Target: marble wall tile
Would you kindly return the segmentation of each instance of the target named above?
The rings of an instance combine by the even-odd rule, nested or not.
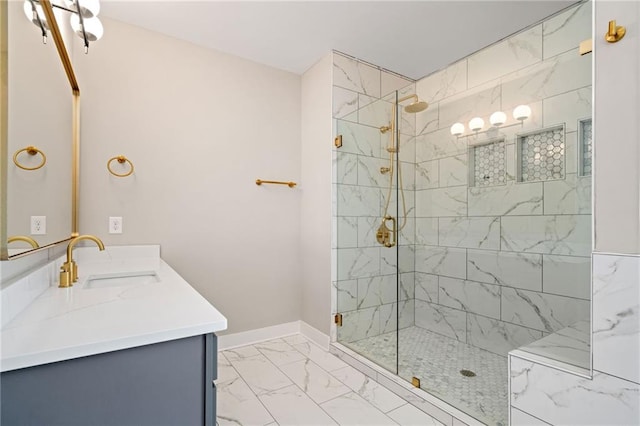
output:
[[[502,303],[501,320],[538,330],[553,333],[578,321],[588,318],[590,314],[590,304],[589,300],[584,300],[511,288],[502,287]]]
[[[376,239],[376,234],[377,230],[381,223],[381,217],[358,217],[358,247],[379,247],[379,244]]]
[[[466,343],[466,313],[462,311],[450,308],[445,306],[433,304],[420,300],[415,300],[415,322],[416,326],[456,339]]]
[[[366,278],[378,275],[380,271],[380,260],[378,248],[347,248],[343,249],[338,249],[338,256],[337,275],[339,281],[360,278]]]
[[[416,234],[416,244],[423,245],[431,245],[435,246],[438,245],[438,220],[440,219],[434,217],[434,218],[415,218]]]
[[[380,305],[380,334],[396,332],[398,323],[397,303],[390,303],[392,304]]]
[[[381,97],[383,97],[394,91],[399,90],[405,88],[409,85],[411,91],[414,92],[415,88],[413,80],[390,72],[382,71],[381,74]]]
[[[408,272],[399,274],[398,300],[403,301],[410,300],[415,298],[415,272]]]
[[[564,123],[566,132],[578,131],[578,120],[592,116],[592,107],[591,103],[592,95],[592,87],[588,86],[552,97],[543,99],[543,126],[548,127]]]
[[[408,163],[415,165],[415,159],[416,139],[414,135],[401,135],[399,140],[400,144],[400,150],[398,155],[401,162]],[[387,152],[386,158],[389,157]]]
[[[511,183],[513,184],[491,187],[470,187],[468,191],[468,207],[470,216],[498,216],[521,215],[533,215],[542,214],[543,210],[543,188],[542,183]]]
[[[582,256],[589,256],[591,252],[591,215],[558,215],[556,216],[509,216],[501,218],[501,238],[502,242],[501,249],[507,251],[528,252],[550,254],[560,254]]]
[[[336,173],[334,181],[335,183],[356,185],[358,182],[358,156],[354,154],[340,152],[336,152],[335,155],[334,169]],[[362,157],[366,159],[371,157]]]
[[[579,56],[573,50],[559,55],[506,76],[502,78],[502,107],[508,109],[520,104],[527,104],[569,91],[585,87],[591,84],[591,55]]]
[[[336,312],[342,312],[351,311],[357,309],[358,301],[358,280],[346,280],[344,281],[339,281],[336,283],[337,291],[337,308]]]
[[[434,275],[417,272],[415,274],[415,298],[427,302],[438,303],[439,283],[439,275]]]
[[[591,367],[591,335],[590,320],[577,321],[578,322],[555,333],[548,335],[543,338],[517,349],[530,353],[541,356],[550,360],[557,361],[584,369],[588,374]]]
[[[515,408],[511,407],[510,420],[510,424],[513,426],[546,426],[550,424]]]
[[[473,55],[468,58],[468,83],[469,87],[474,87],[485,82],[489,81],[539,62],[542,60],[542,26],[538,25],[486,48]]]
[[[500,217],[464,217],[460,218],[439,218],[439,246],[462,247],[478,249],[496,250],[500,248]]]
[[[591,296],[591,258],[587,257],[560,256],[552,255],[543,255],[543,274],[544,292],[559,295],[589,300]]]
[[[436,188],[439,187],[439,160],[429,161],[416,164],[415,173],[415,186],[416,190]]]
[[[400,310],[399,315],[399,322],[400,320],[399,328],[404,329],[415,325],[415,300],[413,299],[398,302]]]
[[[378,69],[366,64],[338,54],[333,54],[333,84],[337,86],[371,96],[380,98],[381,78],[381,71]]]
[[[409,212],[407,216],[405,222],[405,218],[400,217],[400,222],[399,227],[400,229],[402,224],[406,223],[403,228],[399,230],[398,243],[399,246],[408,245],[415,245],[415,233],[416,235],[415,226],[415,219]],[[412,194],[407,194],[408,196]]]
[[[358,247],[358,217],[337,217],[336,220],[337,235],[336,235],[338,247],[341,248],[353,248]]]
[[[386,188],[389,184],[389,174],[383,174],[379,171],[381,167],[388,167],[388,160],[386,159],[362,156],[358,156],[357,161],[357,177],[359,186],[365,186]]]
[[[399,111],[399,120],[400,124],[399,128],[401,134],[406,135],[416,135],[416,116],[424,112],[416,113],[407,113],[401,105]],[[407,104],[412,101],[406,101]],[[405,106],[405,103],[401,104]]]
[[[594,369],[629,380],[640,383],[640,313],[640,257],[594,254],[593,277],[593,361]]]
[[[565,214],[585,214],[590,215],[592,211],[591,192],[591,184],[592,180],[590,176],[586,177],[579,177],[575,173],[567,174],[564,180],[557,180],[544,182],[544,215]]]
[[[511,356],[510,361],[510,369],[511,391],[510,396],[511,406],[533,415],[551,424],[594,425],[632,425],[640,422],[640,385],[595,371],[592,380]]]
[[[582,41],[591,38],[592,18],[591,3],[587,2],[575,8],[572,8],[547,20],[543,24],[543,44],[544,58],[546,59],[569,50],[576,49]]]
[[[343,313],[343,326],[337,328],[338,337],[338,341],[343,342],[352,342],[360,340],[367,337],[376,336],[380,334],[380,307],[372,307]]]
[[[578,147],[577,149],[578,141],[578,132],[569,132],[565,134],[565,168],[566,174],[576,174],[578,171]]]
[[[439,103],[426,100],[429,102],[429,106],[427,110],[421,113],[416,115],[416,135],[426,134],[436,130],[439,128]]]
[[[361,309],[383,305],[397,301],[397,280],[395,275],[385,275],[383,276],[376,276],[369,278],[358,279],[358,303],[357,308]]]
[[[467,250],[467,277],[471,280],[537,291],[542,291],[542,256],[538,254],[518,253],[493,251]]]
[[[418,246],[416,249],[415,262],[416,272],[421,272],[430,274],[434,274],[456,278],[466,278],[466,250],[464,249],[439,247],[435,246]]]
[[[422,99],[426,99],[428,102],[433,103],[461,92],[467,90],[467,60],[464,59],[453,64],[442,70],[428,76],[420,80],[416,84],[417,95]]]
[[[452,97],[439,103],[439,124],[442,129],[447,131],[450,136],[450,126],[456,122],[460,122],[466,125],[474,117],[484,117],[485,123],[489,124],[487,117],[497,110],[501,109],[501,90],[500,81],[485,84]]]
[[[341,118],[356,111],[358,107],[358,93],[356,92],[338,87],[334,87],[332,92],[333,96],[333,118]]]
[[[501,295],[500,286],[495,285],[444,277],[440,277],[439,282],[439,304],[453,308],[498,319],[500,318],[500,311]]]
[[[382,100],[375,100],[375,101],[359,107],[358,114],[358,122],[361,124],[367,125],[378,128],[382,126],[387,126],[391,123],[392,103]],[[366,103],[373,98],[368,98],[360,94],[360,103]]]
[[[402,183],[401,187],[406,190],[412,191],[415,190],[415,167],[416,169],[415,163],[405,162],[401,162],[400,167]],[[384,185],[388,185],[387,181]],[[404,195],[407,196],[407,194]]]
[[[498,320],[472,314],[467,315],[468,337],[468,343],[474,346],[484,349],[502,356],[506,356],[509,351],[542,338],[542,332],[511,324]]]
[[[340,148],[340,152],[369,156],[381,157],[381,134],[378,128],[359,124],[337,119],[337,133],[343,136],[342,141],[344,145]]]
[[[467,187],[462,186],[460,187],[454,187],[433,189],[416,191],[416,217],[467,216]]]
[[[378,216],[380,211],[380,205],[381,189],[377,188],[337,184],[337,216]]]
[[[461,138],[451,135],[449,126],[432,132],[416,136],[416,163],[438,159],[455,155],[463,154],[467,152],[467,143],[466,138]]]
[[[456,156],[443,158],[439,160],[439,186],[444,187],[466,185],[468,184],[468,155],[467,153]]]

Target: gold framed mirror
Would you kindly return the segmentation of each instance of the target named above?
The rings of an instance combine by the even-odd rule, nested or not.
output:
[[[0,38],[2,49],[2,81],[0,123],[0,261],[27,255],[67,241],[78,233],[79,103],[80,91],[62,33],[57,23],[60,17],[55,13],[49,0],[39,0],[54,46],[42,46],[40,35],[22,13],[22,3],[0,0]],[[68,103],[68,89],[71,88],[71,109]],[[36,47],[40,48],[36,54],[32,50]]]

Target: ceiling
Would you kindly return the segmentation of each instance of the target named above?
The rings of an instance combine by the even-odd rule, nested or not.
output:
[[[418,79],[571,5],[576,0],[448,1],[183,1],[127,1],[103,0],[101,15],[192,42],[198,45],[221,51],[284,70],[301,74],[332,49],[337,50],[413,79]]]

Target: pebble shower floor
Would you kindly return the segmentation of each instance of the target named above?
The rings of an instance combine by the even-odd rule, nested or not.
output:
[[[395,370],[396,350],[399,357],[398,362],[399,376],[409,381],[414,376],[421,380],[421,388],[481,421],[486,424],[500,426],[507,425],[507,388],[508,384],[507,369],[507,358],[466,344],[457,340],[416,327],[410,327],[399,331],[398,348],[395,342],[395,332],[388,333],[346,344],[352,349],[388,369]],[[470,370],[477,374],[474,378],[461,375],[460,370]]]

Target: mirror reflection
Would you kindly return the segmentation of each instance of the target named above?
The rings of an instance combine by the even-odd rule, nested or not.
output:
[[[71,90],[53,40],[43,43],[42,34],[25,16],[22,2],[8,2],[8,123],[7,160],[7,232],[9,257],[68,238],[71,233],[71,221],[72,101]],[[56,17],[60,20],[61,11],[56,11]],[[63,36],[67,41],[70,35],[63,32]]]

